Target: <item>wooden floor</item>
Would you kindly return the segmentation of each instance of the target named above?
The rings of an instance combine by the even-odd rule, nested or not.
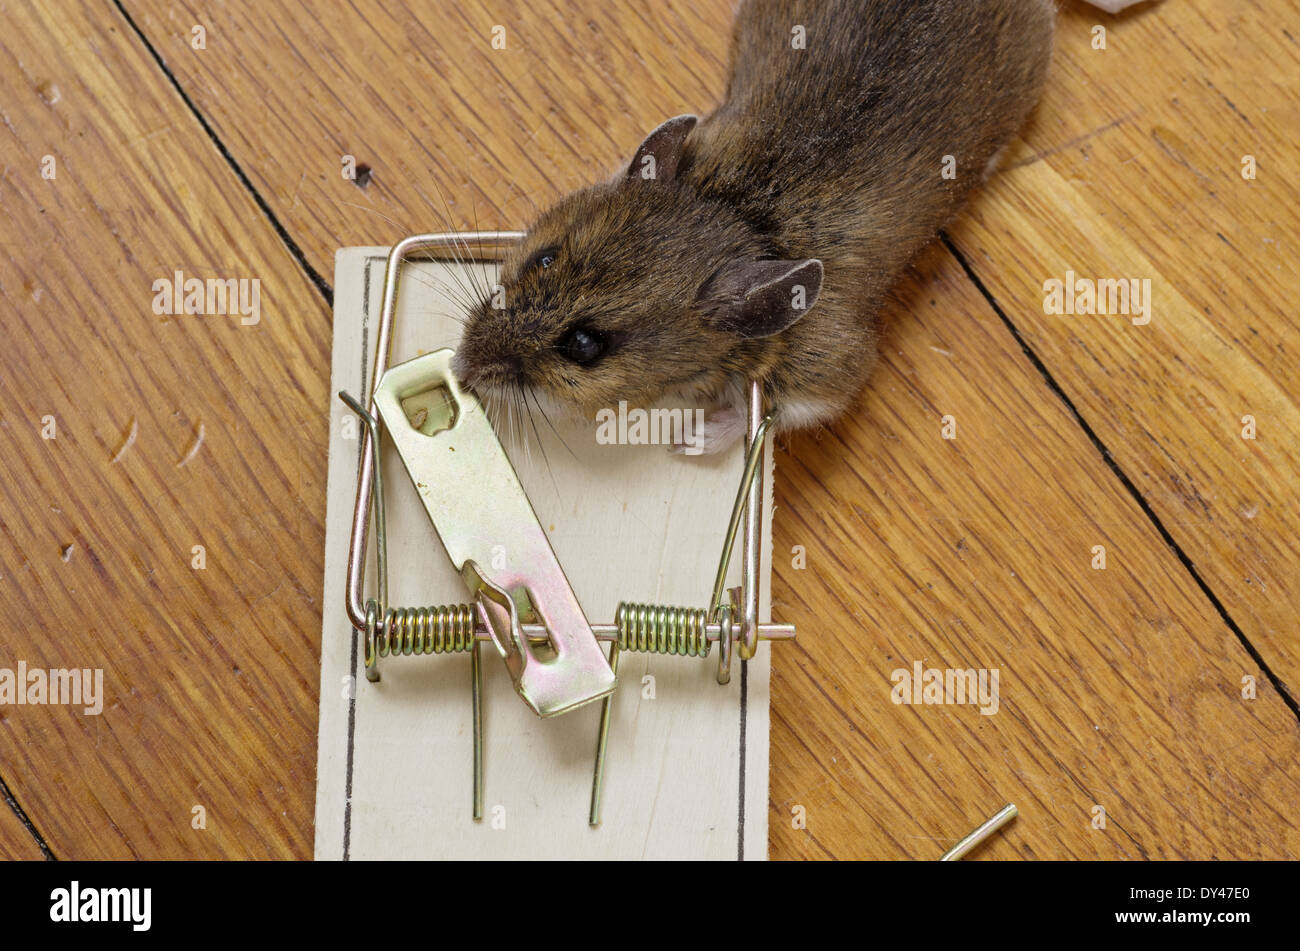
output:
[[[1022,816],[978,854],[987,858],[1295,857],[1300,851],[1300,485],[1300,369],[1297,178],[1300,153],[1300,4],[1295,0],[1177,0],[1112,17],[1066,2],[1048,94],[1004,168],[898,289],[879,375],[851,418],[827,432],[795,438],[778,454],[774,614],[802,632],[774,657],[770,827],[772,857],[932,858],[1007,800]],[[101,717],[56,706],[0,706],[0,855],[8,857],[309,857],[312,853],[321,602],[323,534],[333,251],[448,227],[516,228],[540,205],[624,162],[644,132],[669,115],[708,109],[720,91],[731,0],[542,0],[216,4],[50,0],[7,5],[0,43],[0,591],[0,667],[103,667],[106,699]],[[261,280],[261,319],[155,316],[152,283],[174,274]],[[893,705],[890,672],[913,666],[1000,670],[1000,708]],[[1152,320],[1045,314],[1044,281],[1082,277],[1151,280]],[[354,183],[340,174],[345,155],[372,171]],[[491,48],[494,25],[505,25],[507,49]]]

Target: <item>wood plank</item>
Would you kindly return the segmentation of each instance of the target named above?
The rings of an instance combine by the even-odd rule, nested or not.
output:
[[[853,418],[822,436],[798,436],[777,457],[773,617],[798,624],[798,646],[773,657],[770,833],[773,856],[933,859],[1009,800],[1022,815],[980,853],[993,858],[1283,858],[1300,849],[1300,732],[1293,717],[1099,456],[950,255],[936,247],[901,290],[879,374]],[[1000,709],[987,717],[974,706],[895,705],[891,673],[920,661],[926,668],[999,669]],[[1241,699],[1241,679],[1248,674],[1259,680],[1258,700]],[[944,415],[956,418],[956,440],[941,438]],[[1094,806],[1107,810],[1107,829],[1091,828]],[[1092,568],[1094,545],[1106,548],[1106,569]],[[807,829],[791,828],[794,807],[805,809]],[[794,569],[794,546],[805,547],[806,568]]]
[[[105,706],[98,717],[64,706],[6,707],[0,754],[5,778],[57,855],[68,858],[311,856],[329,323],[329,309],[112,5],[62,1],[10,6],[0,44],[0,84],[5,90],[1,202],[14,225],[0,251],[0,320],[7,329],[0,364],[3,452],[0,457],[0,603],[0,656],[37,666],[103,669]],[[179,269],[189,276],[261,280],[260,323],[245,325],[238,316],[157,316],[152,282]],[[46,154],[56,160],[56,178],[41,178]],[[41,438],[46,415],[57,423],[56,439]],[[196,544],[206,549],[206,568],[192,568]],[[192,828],[198,806],[206,809],[206,829]]]
[[[1107,17],[1080,5],[1067,6],[1061,18],[1053,80],[1023,146],[1009,164],[1023,166],[995,183],[951,234],[954,241],[1254,646],[1300,699],[1300,643],[1294,633],[1300,610],[1300,534],[1295,500],[1300,483],[1300,347],[1294,330],[1300,295],[1295,243],[1300,217],[1293,195],[1300,153],[1300,53],[1297,49],[1300,2],[1189,0],[1146,7],[1129,16]],[[1136,326],[1125,316],[1045,315],[1043,283],[1071,271],[1088,279],[1150,279],[1153,305],[1150,324]],[[1105,52],[1091,49],[1092,27],[1100,23],[1109,30]],[[1255,418],[1259,438],[1243,440],[1243,416]],[[1257,178],[1243,179],[1243,155],[1258,161]]]
[[[1259,672],[956,265],[938,251],[904,293],[896,339],[859,421],[845,423],[821,440],[801,439],[778,462],[777,548],[806,545],[810,567],[800,572],[778,557],[774,612],[797,621],[805,632],[796,653],[774,657],[772,855],[933,856],[1007,799],[1017,799],[1026,816],[987,850],[988,855],[1276,855],[1295,850],[1295,723],[1266,683],[1253,705],[1238,699],[1240,677]],[[515,226],[538,205],[614,166],[647,128],[668,114],[706,108],[720,87],[729,5],[505,4],[495,18],[452,5],[314,10],[283,3],[199,13],[151,1],[126,5],[312,262],[322,272],[339,244],[371,243],[441,226]],[[929,666],[1001,666],[1007,675],[1002,713],[984,718],[968,707],[900,707],[889,703],[890,671],[917,659]],[[995,185],[975,208],[993,222],[1017,189],[1014,173]],[[338,174],[344,152],[376,169],[364,191]],[[942,404],[953,406],[962,434],[956,444],[935,439]],[[487,41],[492,21],[502,22],[520,45],[494,53]],[[209,50],[188,48],[189,25],[208,23]],[[1100,803],[1113,817],[1107,832],[1091,832],[1089,810]],[[1107,572],[1090,572],[1091,545],[1111,550]],[[809,830],[790,830],[790,807],[808,809]],[[1080,82],[1063,69],[1052,82]]]
[[[277,0],[258,7],[132,0],[123,4],[317,270],[328,276],[337,247],[393,243],[410,234],[453,228],[517,228],[540,206],[628,160],[646,132],[667,116],[708,107],[722,89],[731,2],[614,5],[593,0],[509,0],[491,5],[444,0],[414,4],[365,2],[308,9],[294,0]],[[363,189],[340,172],[345,154],[372,171]],[[206,25],[207,50],[195,51],[190,45],[192,24]],[[492,29],[504,27],[507,49],[492,49]]]

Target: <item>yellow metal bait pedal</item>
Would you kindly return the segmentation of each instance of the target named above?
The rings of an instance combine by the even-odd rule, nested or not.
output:
[[[612,693],[616,679],[512,467],[476,397],[460,388],[450,370],[451,350],[441,350],[389,369],[378,382],[373,403],[450,557],[476,600],[476,607],[524,702],[541,717],[551,717]],[[546,632],[545,658],[523,633],[523,622],[540,624]],[[492,569],[494,551],[511,553]]]

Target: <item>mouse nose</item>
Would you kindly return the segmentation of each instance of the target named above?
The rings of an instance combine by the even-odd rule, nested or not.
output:
[[[516,356],[496,355],[488,359],[477,359],[467,358],[462,360],[459,353],[453,363],[453,368],[462,384],[470,388],[500,386],[518,383],[522,376],[522,360]]]

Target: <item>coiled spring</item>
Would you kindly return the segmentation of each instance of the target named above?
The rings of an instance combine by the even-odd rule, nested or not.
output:
[[[391,654],[420,655],[466,652],[473,648],[475,641],[475,611],[471,604],[408,608],[388,608],[380,624],[378,601],[370,599],[367,603],[366,667],[373,668],[378,657],[386,657]]]
[[[631,651],[698,657],[707,657],[711,648],[707,635],[708,614],[707,610],[647,604],[622,602],[618,606],[615,617],[619,649]]]

